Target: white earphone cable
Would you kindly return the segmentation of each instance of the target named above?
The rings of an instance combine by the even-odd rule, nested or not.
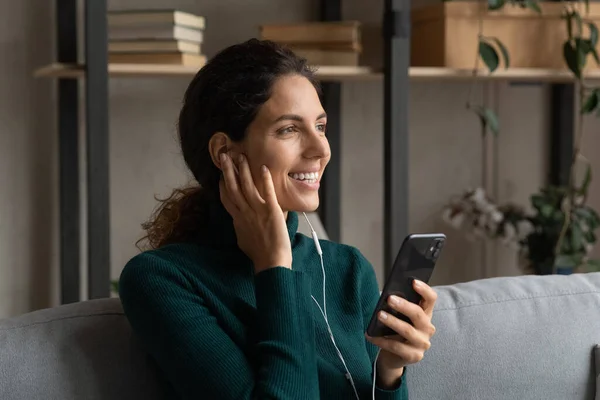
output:
[[[323,280],[322,291],[323,289],[323,307],[322,309],[315,297],[311,295],[311,297],[317,306],[325,321],[330,337],[338,356],[341,361],[346,372],[346,377],[349,381],[353,389],[356,399],[360,400],[360,398],[352,376],[347,366],[342,354],[335,341],[333,333],[329,324],[326,306],[326,276],[323,258],[323,253],[319,243],[318,237],[305,213],[303,213],[306,220],[310,228],[312,237],[319,256],[321,265]],[[379,350],[378,352],[373,365],[373,373],[372,396],[373,400],[375,399],[376,362],[379,355]]]
[[[376,375],[376,364],[380,353],[380,349],[378,349],[377,352],[375,359],[373,363],[373,373],[372,392],[372,400],[375,400],[375,393]]]
[[[329,323],[326,309],[325,294],[325,277],[323,259],[322,254],[319,254],[321,260],[321,264],[323,273],[323,299],[324,299],[323,303],[324,307],[321,308],[317,300],[311,295],[312,299],[316,304],[320,311],[326,323],[330,338],[340,360],[341,361],[346,372],[346,377],[349,381],[352,387],[357,400],[360,400],[353,378],[347,366],[342,354],[337,345]]]

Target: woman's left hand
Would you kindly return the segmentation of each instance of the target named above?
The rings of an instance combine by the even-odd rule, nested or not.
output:
[[[381,337],[366,337],[370,342],[381,349],[377,362],[378,381],[385,386],[393,386],[398,380],[402,374],[405,366],[416,363],[422,360],[425,352],[431,347],[430,339],[435,333],[435,327],[431,322],[432,314],[437,298],[436,292],[429,286],[423,282],[415,280],[413,284],[414,289],[422,296],[422,301],[417,305],[395,296],[390,296],[388,303],[392,309],[406,316],[412,321],[413,325],[382,311],[378,316],[380,321],[397,333],[397,335]]]

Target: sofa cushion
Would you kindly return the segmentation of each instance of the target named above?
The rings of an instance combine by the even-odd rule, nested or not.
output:
[[[134,339],[118,299],[106,299],[89,301],[35,312],[15,318],[0,321],[0,400],[45,400],[58,399],[63,400],[146,399],[151,400],[161,398],[155,370]]]
[[[435,288],[439,295],[432,321],[438,330],[432,341],[432,346],[422,362],[406,369],[411,400],[440,399],[503,399],[594,400],[595,384],[593,349],[600,340],[600,273],[589,274],[509,277],[488,279]]]

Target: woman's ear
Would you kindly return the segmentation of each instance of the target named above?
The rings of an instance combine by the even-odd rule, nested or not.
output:
[[[211,158],[215,166],[221,170],[222,170],[220,158],[221,153],[231,153],[232,143],[228,135],[222,132],[217,132],[210,138],[208,147]]]

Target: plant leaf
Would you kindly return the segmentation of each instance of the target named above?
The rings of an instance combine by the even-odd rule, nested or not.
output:
[[[583,182],[579,191],[580,194],[585,196],[587,194],[589,186],[591,182],[592,176],[592,169],[590,164],[589,163],[586,165],[586,169],[584,177]]]
[[[578,53],[576,49],[572,45],[570,41],[566,41],[563,46],[563,53],[564,59],[568,67],[571,71],[577,78],[581,78],[581,70],[578,58]]]
[[[586,62],[588,53],[592,53],[597,63],[600,63],[596,49],[590,40],[577,38],[575,40],[576,46],[580,59],[580,63],[582,70]]]
[[[576,255],[568,254],[560,254],[555,258],[554,262],[554,266],[557,267],[570,268],[568,267],[574,268],[580,264],[580,259],[581,258]]]
[[[545,199],[539,194],[534,194],[530,196],[530,200],[532,204],[532,206],[538,210],[538,212],[545,203]]]
[[[596,237],[596,236],[592,230],[588,230],[590,231],[585,232],[585,238],[588,244],[595,244],[597,238]],[[594,229],[592,228],[590,227],[590,229]]]
[[[562,15],[562,18],[566,20],[567,25],[567,29],[568,39],[571,40],[572,40],[573,36],[572,27],[572,23],[571,14],[570,12],[566,12],[568,13]]]
[[[481,106],[474,106],[472,108],[479,117],[481,122],[484,129],[485,130],[489,129],[494,135],[498,135],[499,131],[499,124],[498,119],[494,111],[488,108]]]
[[[600,64],[600,58],[597,51],[598,38],[599,34],[597,26],[592,22],[590,22],[587,24],[590,30],[590,35],[589,39],[583,41],[584,43],[582,44],[585,50],[586,55],[591,52],[597,64]]]
[[[554,208],[552,205],[548,204],[544,204],[540,209],[540,214],[546,218],[550,218],[553,214],[554,212]]]
[[[575,20],[576,20],[577,26],[578,32],[577,30],[577,35],[581,37],[581,36],[583,32],[583,21],[581,15],[576,11],[572,11],[571,15],[572,15]]]
[[[577,49],[586,54],[590,52],[592,48],[591,46],[591,42],[585,39],[577,38],[575,39],[576,49]]]
[[[119,292],[119,282],[117,281],[111,281],[110,283],[111,289],[114,293],[118,294]]]
[[[524,3],[526,7],[531,9],[536,12],[540,14],[542,13],[541,9],[537,1],[533,0],[525,0],[525,2]]]
[[[600,271],[600,260],[590,259],[591,260],[587,260],[586,265],[587,269],[586,267],[587,272],[596,272]]]
[[[576,223],[571,223],[571,234],[570,236],[572,249],[576,251],[580,251],[584,250],[585,246],[585,239],[581,227]]]
[[[592,221],[594,221],[594,225],[595,227],[600,226],[600,216],[594,209],[587,207],[589,208],[586,208],[588,211],[592,216],[591,222]]]
[[[491,73],[493,73],[497,68],[499,64],[499,57],[496,51],[493,46],[492,46],[484,40],[480,38],[479,45],[479,54]]]
[[[586,64],[587,58],[587,54],[592,51],[591,43],[587,40],[579,38],[575,38],[575,47],[577,54],[577,61],[579,66],[579,70],[582,72]]]
[[[503,7],[505,3],[505,1],[503,0],[488,0],[488,10],[497,10]]]
[[[499,131],[499,123],[498,118],[496,114],[492,109],[486,108],[485,111],[485,115],[488,122],[488,126],[490,130],[494,135],[498,135]]]
[[[595,48],[598,42],[598,38],[599,34],[598,29],[595,23],[591,22],[588,22],[587,24],[589,28],[590,32],[590,36],[589,39],[591,44],[593,48]]]
[[[594,89],[585,100],[584,103],[581,108],[580,113],[583,114],[588,114],[594,111],[598,105],[600,98],[599,100],[599,96],[600,94],[599,89]]]
[[[494,41],[502,54],[502,56],[504,61],[505,69],[509,68],[510,64],[510,59],[508,51],[504,44],[497,38],[495,37],[491,37],[487,39]]]
[[[592,208],[587,207],[583,208],[584,207],[579,207],[574,210],[574,215],[580,223],[583,223],[589,227],[589,231],[587,233],[589,242],[596,242],[596,235],[592,232],[600,226],[600,221],[596,217]]]
[[[589,212],[589,209],[585,208],[579,207],[574,210],[573,215],[577,217],[577,220],[581,222],[579,223],[584,223],[590,227],[591,229],[595,229],[594,228],[595,223],[593,215]]]

